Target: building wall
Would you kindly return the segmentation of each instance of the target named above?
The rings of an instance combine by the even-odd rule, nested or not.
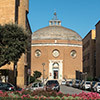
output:
[[[29,10],[28,5],[29,3],[28,2],[30,1],[26,0],[20,0],[19,6],[18,9],[18,24],[25,28],[26,26],[26,17]]]
[[[95,76],[95,71],[94,71],[96,66],[95,65],[95,56],[94,55],[96,51],[95,43],[96,33],[95,35],[95,30],[92,30],[84,37],[83,42],[83,72],[86,73],[87,73],[87,77],[89,77],[94,78]]]
[[[28,11],[28,7],[27,9],[28,5],[28,0],[20,0],[18,10],[18,22],[19,26],[24,27],[22,28],[26,28],[26,19]],[[18,86],[24,87],[25,83],[25,65],[27,65],[27,61],[26,58],[27,58],[25,54],[23,54],[18,63],[18,70],[17,83]],[[26,1],[27,1],[27,2],[26,3]]]
[[[16,23],[23,28],[26,28],[26,24],[28,25],[27,28],[29,28],[29,23],[27,17],[27,15],[29,10],[28,6],[29,8],[29,0],[0,0],[0,24],[3,24],[1,25],[8,23]],[[17,86],[22,87],[24,87],[25,83],[25,66],[27,66],[27,61],[26,57],[27,58],[25,54],[23,54],[20,59],[18,63],[17,70],[18,71],[17,78]],[[5,66],[7,69],[8,67],[8,65]],[[13,65],[9,65],[10,66],[14,67],[13,66]],[[4,67],[0,68],[3,69]]]
[[[49,68],[49,64],[51,60],[54,61],[52,60],[57,61],[62,60],[63,66],[62,64],[63,68],[63,71],[62,78],[71,79],[75,79],[76,77],[75,73],[77,69],[78,70],[82,72],[82,42],[78,41],[74,41],[60,40],[55,40],[57,41],[53,40],[32,40],[31,49],[31,73],[33,76],[33,71],[36,71],[37,70],[41,72],[43,76],[43,67],[42,63],[45,63],[45,67],[44,65],[45,71],[45,78],[48,78],[46,77],[50,78],[49,75],[50,77]],[[58,57],[54,57],[52,54],[53,50],[55,50],[55,49],[59,50],[60,54]],[[72,50],[76,50],[77,54],[77,56],[73,59],[70,55],[70,53]],[[36,57],[35,54],[35,52],[38,48],[41,52],[41,56],[40,57]],[[64,46],[67,44],[76,44],[79,46]],[[61,43],[61,44],[59,47],[58,44],[59,44]],[[49,46],[47,45],[48,43],[49,45]],[[57,42],[57,46],[56,44]]]
[[[0,0],[0,24],[13,23],[15,20],[15,0]]]
[[[99,79],[100,77],[100,71],[99,73],[100,69],[100,20],[96,25],[96,75]]]

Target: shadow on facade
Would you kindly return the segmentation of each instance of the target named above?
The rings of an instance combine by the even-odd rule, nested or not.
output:
[[[83,80],[84,78],[83,77],[83,73],[77,70],[76,71],[76,79]]]
[[[0,69],[0,81],[3,82],[8,82],[13,84],[14,85],[15,85],[14,76],[14,71],[12,70],[4,69]]]

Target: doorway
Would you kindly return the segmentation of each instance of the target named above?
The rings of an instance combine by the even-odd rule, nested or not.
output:
[[[54,70],[54,79],[58,79],[58,70]]]

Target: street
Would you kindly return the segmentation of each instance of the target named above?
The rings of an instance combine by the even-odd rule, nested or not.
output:
[[[63,85],[60,86],[60,91],[65,94],[78,94],[82,92],[83,91],[85,90],[81,90],[76,88],[70,87]],[[89,91],[84,91],[87,92],[91,92]]]

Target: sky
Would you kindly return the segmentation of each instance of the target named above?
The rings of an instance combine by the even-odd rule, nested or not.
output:
[[[95,26],[100,19],[100,0],[29,0],[29,12],[28,17],[29,21],[32,31],[33,32],[34,32],[39,29],[45,27],[49,25],[49,19],[50,21],[53,17],[54,12],[56,11],[57,15],[57,18],[62,21],[61,22],[62,26],[66,27],[67,28],[71,29],[75,31],[83,38],[85,37],[88,32],[92,29],[95,29]]]

